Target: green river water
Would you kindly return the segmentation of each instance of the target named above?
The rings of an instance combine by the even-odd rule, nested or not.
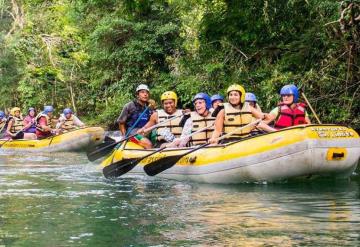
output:
[[[96,165],[87,161],[85,154],[71,153],[20,155],[0,153],[0,247],[5,246],[360,246],[360,178],[355,173],[350,180],[330,180],[267,184],[244,184],[233,186],[201,184],[173,181],[142,176],[126,176],[116,180],[106,180]]]

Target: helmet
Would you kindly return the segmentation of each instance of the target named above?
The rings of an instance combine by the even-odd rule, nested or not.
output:
[[[0,117],[1,119],[5,117],[5,113],[2,111],[0,111]]]
[[[178,98],[176,93],[172,91],[168,91],[164,92],[161,96],[161,103],[164,100],[171,99],[175,101],[175,107],[177,104]]]
[[[255,94],[251,93],[246,93],[245,96],[245,101],[248,102],[257,102],[257,100]]]
[[[69,108],[65,108],[63,111],[63,113],[64,115],[71,114],[73,113],[71,109]]]
[[[294,103],[297,103],[299,98],[299,93],[298,89],[295,85],[291,84],[290,85],[286,85],[282,87],[280,91],[280,95],[287,95],[285,94],[293,95],[294,97]]]
[[[28,112],[33,111],[35,112],[36,111],[35,108],[31,107],[28,109]]]
[[[46,114],[50,112],[53,112],[54,111],[53,106],[49,105],[48,106],[44,106],[44,113],[46,113]]]
[[[150,91],[147,85],[143,84],[142,84],[138,85],[138,87],[136,89],[136,93],[138,93],[138,91],[143,90],[145,90],[149,92]]]
[[[213,101],[219,100],[224,101],[224,97],[219,94],[214,94],[216,95],[211,96],[211,103],[215,102]]]
[[[234,84],[230,86],[229,86],[227,90],[227,95],[232,91],[237,91],[241,93],[241,97],[240,102],[243,103],[245,102],[245,95],[246,93],[244,88],[238,84]]]
[[[20,111],[19,112],[21,111],[19,107],[15,107],[11,109],[10,114],[14,116],[16,111]]]
[[[192,101],[194,103],[197,99],[201,99],[205,100],[206,105],[206,109],[210,109],[211,107],[211,100],[208,94],[204,93],[199,93],[195,95]]]

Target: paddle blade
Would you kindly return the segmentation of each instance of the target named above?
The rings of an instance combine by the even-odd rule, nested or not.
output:
[[[144,170],[146,174],[150,176],[154,176],[163,171],[170,168],[176,164],[184,155],[185,154],[181,154],[179,155],[175,155],[169,156],[162,158],[159,159],[144,166]]]
[[[94,161],[100,158],[105,156],[113,151],[113,149],[118,143],[119,142],[116,142],[109,144],[107,142],[105,146],[103,145],[96,146],[95,148],[86,152],[87,156],[89,160],[90,161]]]
[[[112,165],[107,166],[103,168],[103,173],[106,178],[113,178],[118,177],[128,172],[134,168],[137,164],[138,162],[138,158],[134,158],[132,159],[124,159],[111,164]]]

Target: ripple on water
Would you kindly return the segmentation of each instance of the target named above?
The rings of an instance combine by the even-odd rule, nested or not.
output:
[[[105,179],[95,165],[87,161],[85,154],[71,154],[65,153],[60,155],[41,155],[37,157],[14,155],[0,155],[0,246],[6,237],[15,246],[48,245],[50,238],[52,246],[109,246],[120,243],[126,246],[276,246],[313,246],[356,245],[359,241],[360,210],[359,193],[359,181],[345,182],[294,184],[289,183],[275,184],[248,184],[232,186],[207,185],[128,175],[112,180]]]

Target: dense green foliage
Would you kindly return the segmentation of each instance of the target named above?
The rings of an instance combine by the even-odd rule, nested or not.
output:
[[[6,108],[17,105],[22,107],[33,106],[40,108],[46,104],[52,104],[58,109],[68,106],[74,108],[80,116],[87,116],[93,123],[111,125],[125,103],[134,97],[134,89],[138,83],[147,83],[152,89],[153,98],[157,100],[164,90],[174,90],[180,95],[182,107],[189,107],[193,95],[201,90],[211,94],[219,92],[223,94],[227,86],[233,83],[240,83],[249,91],[255,92],[264,110],[270,111],[279,101],[278,91],[286,83],[296,83],[307,96],[323,122],[348,124],[360,129],[360,65],[359,60],[360,38],[360,3],[355,1],[311,0],[289,0],[285,1],[265,0],[121,0],[52,0],[11,0],[0,2],[0,93],[0,108]]]

